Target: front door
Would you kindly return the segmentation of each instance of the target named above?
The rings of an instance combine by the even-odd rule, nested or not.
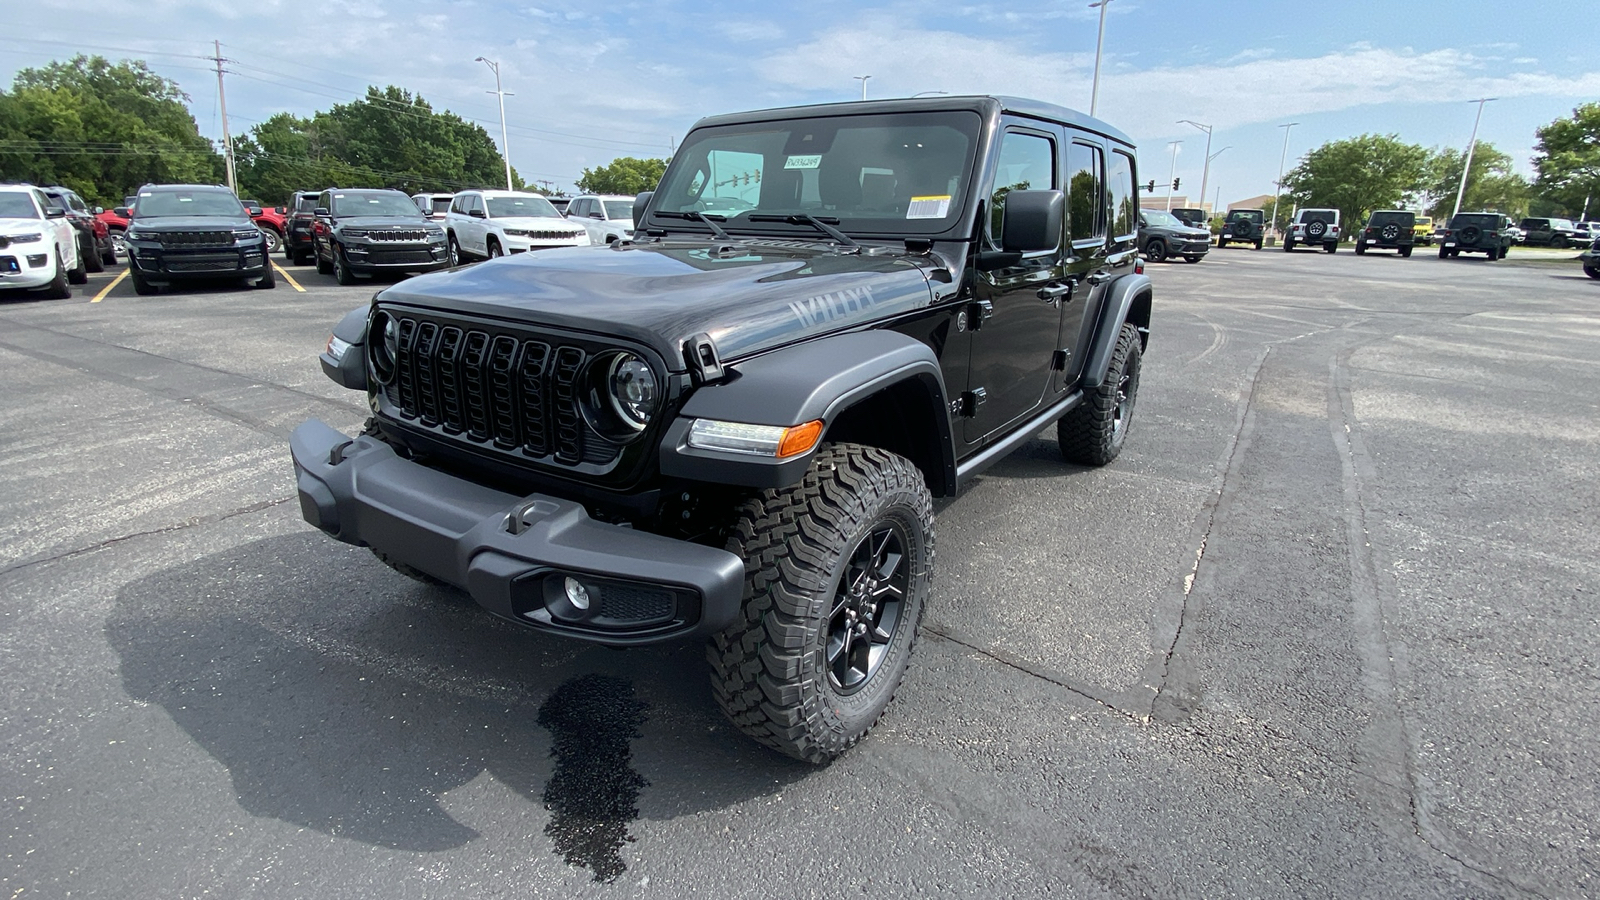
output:
[[[1064,252],[1059,244],[1056,249],[1024,255],[1015,265],[987,272],[973,272],[973,303],[967,310],[967,326],[972,332],[968,391],[963,400],[970,405],[964,427],[964,441],[976,445],[1039,407],[1050,385],[1052,355],[1057,346],[1061,313],[1057,298],[1041,296],[1041,290],[1062,284]],[[984,250],[1000,251],[1005,195],[1011,191],[1059,189],[1059,133],[1015,124],[1003,133],[991,192]]]

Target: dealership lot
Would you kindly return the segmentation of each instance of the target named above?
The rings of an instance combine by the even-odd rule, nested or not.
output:
[[[141,298],[109,271],[65,301],[0,298],[0,355],[8,380],[0,405],[0,649],[6,674],[0,708],[5,896],[545,896],[832,895],[865,889],[889,896],[1585,896],[1600,890],[1597,652],[1600,584],[1600,286],[1569,265],[1320,254],[1223,249],[1199,263],[1151,266],[1158,297],[1133,433],[1121,459],[1101,471],[1062,465],[1052,439],[1033,442],[939,510],[936,592],[911,670],[886,718],[864,743],[825,770],[793,763],[738,737],[709,698],[700,646],[617,652],[520,633],[453,595],[417,585],[303,524],[294,497],[286,436],[308,416],[352,433],[366,415],[361,398],[328,382],[313,359],[333,323],[380,285],[341,286],[303,266],[271,291],[194,288]]]

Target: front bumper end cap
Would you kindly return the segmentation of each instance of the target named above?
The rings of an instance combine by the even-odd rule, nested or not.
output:
[[[343,542],[370,547],[463,590],[489,612],[533,629],[618,646],[708,637],[726,627],[739,613],[744,587],[744,562],[728,551],[593,520],[579,503],[541,494],[521,496],[495,490],[402,458],[392,447],[370,436],[350,438],[321,421],[302,423],[290,437],[300,509],[307,522]],[[581,581],[601,596],[616,595],[615,605],[575,609],[550,592],[569,578]]]

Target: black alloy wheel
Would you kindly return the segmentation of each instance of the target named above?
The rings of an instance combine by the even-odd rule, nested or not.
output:
[[[879,671],[890,646],[898,634],[910,581],[906,552],[907,540],[903,526],[893,519],[883,521],[863,538],[849,555],[845,571],[838,584],[829,620],[825,656],[830,684],[842,697],[862,688]]]
[[[1146,247],[1145,254],[1148,260],[1153,263],[1157,263],[1164,262],[1168,255],[1167,247],[1164,241],[1159,240],[1152,240]]]
[[[1066,461],[1083,465],[1102,466],[1114,460],[1120,453],[1136,406],[1142,366],[1142,348],[1138,330],[1132,323],[1123,323],[1105,379],[1092,393],[1086,392],[1083,402],[1056,423],[1059,449]]]

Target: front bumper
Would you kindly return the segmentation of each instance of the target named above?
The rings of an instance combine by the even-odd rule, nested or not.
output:
[[[24,244],[13,243],[0,252],[0,289],[30,289],[46,286],[54,280],[56,273],[54,258],[48,249],[49,244],[41,241]]]
[[[580,504],[547,495],[518,496],[488,488],[402,458],[390,446],[369,436],[352,439],[314,419],[299,426],[292,435],[291,446],[302,513],[307,521],[341,541],[373,549],[464,590],[492,614],[537,630],[618,646],[707,637],[725,628],[738,615],[743,593],[743,562],[727,551],[594,521]],[[592,601],[586,610],[574,609],[563,589],[568,578],[584,584]]]
[[[569,238],[512,235],[508,234],[504,237],[507,253],[517,253],[564,247],[591,246],[587,231]]]
[[[380,272],[426,272],[449,267],[449,261],[446,243],[403,243],[350,241],[342,244],[346,261],[352,271],[365,274]]]
[[[190,278],[203,279],[237,277],[256,278],[264,275],[268,263],[264,241],[241,246],[186,249],[166,248],[155,242],[130,241],[125,244],[130,266],[148,279],[159,283]]]

